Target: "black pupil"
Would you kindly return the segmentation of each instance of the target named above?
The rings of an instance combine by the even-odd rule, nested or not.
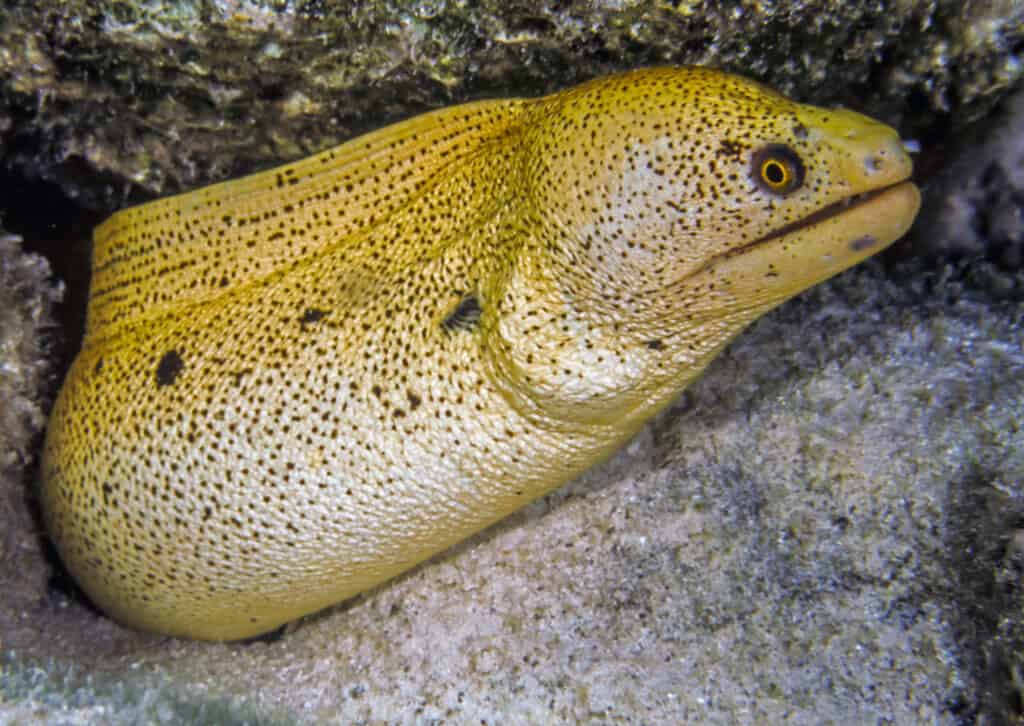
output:
[[[767,164],[764,171],[766,180],[773,184],[781,184],[785,179],[785,172],[780,162],[772,161]]]
[[[780,144],[769,144],[756,152],[751,160],[750,175],[753,182],[764,191],[778,195],[787,195],[800,188],[804,180],[805,170],[800,158],[791,148]]]

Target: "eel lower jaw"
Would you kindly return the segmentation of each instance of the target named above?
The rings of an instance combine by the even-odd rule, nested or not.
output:
[[[843,214],[858,206],[870,204],[873,200],[883,195],[889,190],[909,182],[905,179],[893,184],[850,196],[817,210],[806,217],[772,232],[734,251],[734,253],[742,253],[742,250],[754,246],[785,236],[804,228],[813,226],[829,219]]]
[[[714,288],[725,297],[717,303],[724,311],[746,311],[757,314],[842,271],[879,252],[907,232],[920,207],[920,192],[914,183],[905,179],[887,186],[852,196],[823,208],[796,223],[785,226],[755,241],[729,251],[712,260],[696,275],[690,278],[690,284],[707,284],[709,276],[714,282]]]

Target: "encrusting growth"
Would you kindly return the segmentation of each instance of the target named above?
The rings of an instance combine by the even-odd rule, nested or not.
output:
[[[662,68],[609,76],[545,98],[486,101],[428,113],[286,166],[119,212],[97,229],[86,338],[53,410],[44,455],[41,497],[48,529],[69,571],[101,608],[129,626],[198,639],[234,639],[257,635],[378,584],[499,519],[607,457],[680,392],[744,326],[782,301],[879,251],[906,232],[920,204],[908,157],[895,131],[856,113],[798,105],[751,81],[701,68]]]

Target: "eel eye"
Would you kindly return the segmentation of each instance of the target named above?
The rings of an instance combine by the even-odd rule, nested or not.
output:
[[[751,175],[759,187],[768,192],[780,195],[787,195],[800,188],[804,180],[805,169],[800,158],[790,147],[773,143],[761,149],[755,153],[752,160]]]

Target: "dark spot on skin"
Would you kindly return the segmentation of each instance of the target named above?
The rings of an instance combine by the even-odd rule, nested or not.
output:
[[[408,391],[407,396],[410,406],[410,410],[414,411],[421,405],[422,401],[421,397],[412,391]]]
[[[308,308],[303,314],[299,322],[303,325],[314,323],[324,318],[327,314],[325,311],[313,308]]]
[[[456,307],[442,322],[442,326],[449,331],[470,331],[478,324],[482,312],[479,300],[475,294],[470,294],[462,298]]]
[[[108,483],[104,483],[102,486],[103,496],[104,502],[106,505],[109,501],[109,499],[113,492],[112,486]]]
[[[97,360],[94,369],[94,374],[99,375],[103,368],[104,362],[102,357]]]
[[[652,339],[645,343],[646,347],[652,350],[663,350],[664,346],[663,342],[659,339]]]
[[[849,245],[850,249],[855,252],[860,252],[869,249],[878,244],[878,240],[870,235],[865,235],[850,242]]]
[[[177,351],[172,349],[164,354],[159,361],[156,371],[156,380],[158,387],[162,387],[173,384],[180,373],[183,369],[184,365],[183,361],[180,355]]]
[[[715,154],[721,158],[740,160],[742,153],[745,148],[743,144],[732,140],[724,139],[721,142]]]
[[[808,129],[802,124],[797,123],[793,128],[793,133],[796,138],[801,140],[806,139],[809,133]]]
[[[371,391],[375,397],[380,398],[382,394],[382,390],[381,386],[375,384],[371,389]]]
[[[222,287],[227,287],[229,283],[229,280],[227,276],[222,276],[222,277],[219,282],[219,286]]]

